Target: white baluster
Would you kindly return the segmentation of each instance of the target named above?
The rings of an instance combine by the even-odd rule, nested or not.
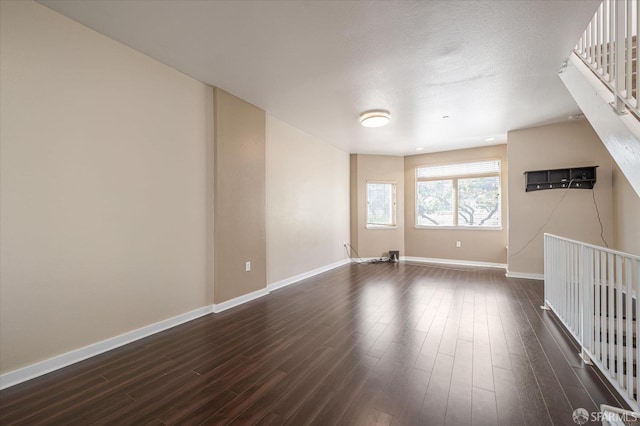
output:
[[[630,259],[625,259],[625,267],[624,278],[621,277],[621,282],[624,281],[625,297],[626,305],[625,309],[626,323],[626,352],[627,366],[626,371],[627,379],[626,383],[627,395],[629,398],[633,398],[633,334],[633,325],[632,284],[632,271]]]
[[[612,377],[616,378],[615,369],[615,343],[616,339],[615,328],[615,311],[614,276],[613,255],[609,253],[607,257],[607,268],[608,276],[607,280],[608,294],[608,308],[607,312],[609,336],[608,355],[609,362],[608,367],[610,373]]]
[[[596,341],[594,343],[596,360],[600,360],[601,348],[600,343],[603,337],[602,336],[603,331],[601,327],[601,300],[600,267],[600,263],[598,258],[593,259],[598,254],[593,250],[591,249],[592,260],[594,260],[594,278],[596,285],[595,290],[595,303],[594,308],[595,312],[594,316],[595,334]]]
[[[628,0],[626,2],[626,40],[625,70],[625,79],[626,99],[631,99],[632,95],[632,26],[632,2]]]
[[[624,112],[624,104],[622,94],[625,89],[625,80],[624,76],[625,68],[625,54],[624,50],[625,30],[625,15],[624,17],[625,5],[624,0],[617,0],[615,3],[616,30],[615,41],[615,74],[614,83],[616,100],[615,101],[615,109],[620,114]]]
[[[615,279],[616,305],[616,331],[617,335],[616,348],[616,355],[618,384],[622,387],[624,382],[623,353],[623,334],[624,330],[623,325],[622,287],[621,283],[622,267],[622,258],[617,255],[612,255],[615,260]],[[630,338],[627,335],[627,340]]]

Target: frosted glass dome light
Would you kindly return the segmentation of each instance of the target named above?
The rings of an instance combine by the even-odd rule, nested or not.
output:
[[[390,113],[386,111],[378,110],[374,111],[370,111],[363,113],[360,117],[360,122],[362,126],[371,128],[380,127],[387,125],[390,121]]]

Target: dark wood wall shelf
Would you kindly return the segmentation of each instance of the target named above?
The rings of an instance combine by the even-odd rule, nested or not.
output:
[[[596,182],[596,168],[599,166],[591,166],[587,167],[581,167],[546,170],[529,171],[525,172],[526,182],[526,192],[549,189],[566,188],[592,189]]]

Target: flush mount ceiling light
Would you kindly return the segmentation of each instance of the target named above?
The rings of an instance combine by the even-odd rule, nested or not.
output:
[[[381,127],[388,124],[390,121],[390,114],[388,111],[378,110],[373,111],[368,111],[361,114],[360,119],[361,126],[374,128],[377,127]]]

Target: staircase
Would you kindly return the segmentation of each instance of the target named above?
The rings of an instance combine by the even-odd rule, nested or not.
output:
[[[637,97],[636,89],[639,85],[640,76],[636,73],[638,58],[636,53],[637,37],[637,24],[640,20],[640,11],[637,7],[637,0],[604,0],[600,5],[596,13],[579,39],[574,51],[594,73],[616,96],[620,104],[615,106],[621,111],[626,107],[631,112],[637,114],[640,106]]]
[[[638,24],[640,20],[639,0],[604,0],[578,41],[573,52],[560,72],[561,79],[575,100],[635,191],[640,197],[640,103],[638,91],[640,79],[637,50]]]
[[[575,50],[578,55],[597,77],[601,79],[610,89],[612,93],[617,89],[614,85],[613,73],[615,69],[611,62],[615,59],[615,43],[604,43],[593,45],[588,48],[582,46],[584,34],[579,41],[579,43]],[[635,102],[631,110],[635,115],[637,112],[637,89],[638,85],[637,62],[637,36],[633,35],[630,40],[632,45],[628,47],[627,40],[623,43],[623,50],[621,54],[625,59],[625,67],[630,65],[629,73],[625,68],[624,88],[620,88],[623,100],[632,100]],[[631,87],[631,92],[628,91],[627,87]]]
[[[638,392],[640,381],[638,373],[640,323],[637,319],[640,288],[640,257],[625,253],[545,233],[544,247],[545,271],[544,289],[545,308],[552,309],[582,347],[581,356],[585,362],[596,366],[635,412],[640,411]]]

